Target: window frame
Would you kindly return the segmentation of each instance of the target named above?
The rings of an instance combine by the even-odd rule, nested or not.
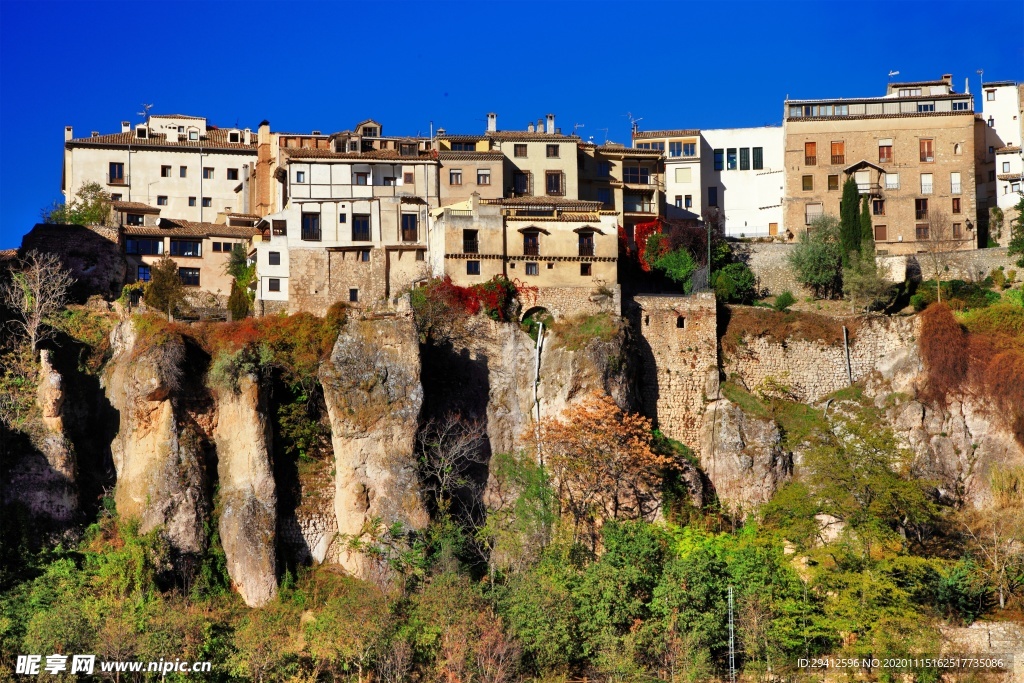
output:
[[[528,158],[528,146],[524,143],[514,143],[513,148],[514,158]]]
[[[372,226],[370,214],[352,214],[351,242],[372,242]],[[362,227],[365,223],[365,233]],[[365,234],[365,237],[361,236]]]
[[[449,169],[449,186],[462,186],[462,168],[459,169]]]
[[[180,268],[179,266],[177,273],[180,280],[183,286],[192,287],[201,287],[201,276],[199,268]],[[194,282],[190,281],[194,278]]]
[[[281,251],[268,251],[268,265],[273,266],[277,266],[281,265]]]
[[[267,291],[272,292],[280,292],[280,278],[268,278],[267,282],[268,284]]]
[[[556,144],[546,144],[546,158],[560,158],[560,151],[559,149],[560,145]]]
[[[301,241],[316,242],[322,241],[322,235],[321,214],[318,212],[302,212],[300,220],[300,237]]]

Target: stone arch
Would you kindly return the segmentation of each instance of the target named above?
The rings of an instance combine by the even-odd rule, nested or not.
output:
[[[547,319],[553,319],[554,317],[549,310],[549,309],[541,305],[535,305],[526,310],[521,317],[521,322],[526,323],[530,320],[540,321],[541,319],[545,319],[545,324],[547,324]]]

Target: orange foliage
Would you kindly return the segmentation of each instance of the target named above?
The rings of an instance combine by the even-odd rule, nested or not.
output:
[[[578,534],[582,527],[588,528],[593,539],[600,521],[607,519],[638,518],[649,517],[660,505],[660,487],[665,471],[676,466],[672,459],[655,453],[652,449],[651,422],[643,416],[623,412],[609,396],[596,393],[564,411],[561,420],[550,420],[541,424],[539,436],[541,456],[556,480],[562,503],[573,516]]]
[[[943,303],[930,305],[922,314],[922,328],[919,347],[927,374],[926,399],[944,402],[948,393],[954,391],[966,382],[969,362],[969,347],[967,337],[947,304]]]

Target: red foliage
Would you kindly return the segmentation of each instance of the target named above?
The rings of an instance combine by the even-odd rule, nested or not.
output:
[[[932,304],[922,314],[922,329],[919,347],[927,374],[927,382],[926,397],[933,400],[944,402],[948,393],[962,386],[966,382],[969,363],[969,352],[967,336],[947,304]]]
[[[648,262],[646,251],[647,240],[650,235],[662,232],[662,224],[660,218],[650,222],[637,224],[634,229],[634,238],[636,245],[637,255],[641,269],[646,272],[651,272],[651,267]]]

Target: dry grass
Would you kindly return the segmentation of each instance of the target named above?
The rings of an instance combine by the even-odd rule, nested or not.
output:
[[[861,321],[857,318],[836,318],[809,312],[794,311],[782,312],[760,307],[732,306],[729,310],[729,320],[721,340],[723,351],[734,352],[744,343],[745,338],[765,337],[773,342],[779,343],[792,340],[819,341],[827,345],[841,345],[843,341],[843,325],[847,327],[851,340],[855,335]]]

